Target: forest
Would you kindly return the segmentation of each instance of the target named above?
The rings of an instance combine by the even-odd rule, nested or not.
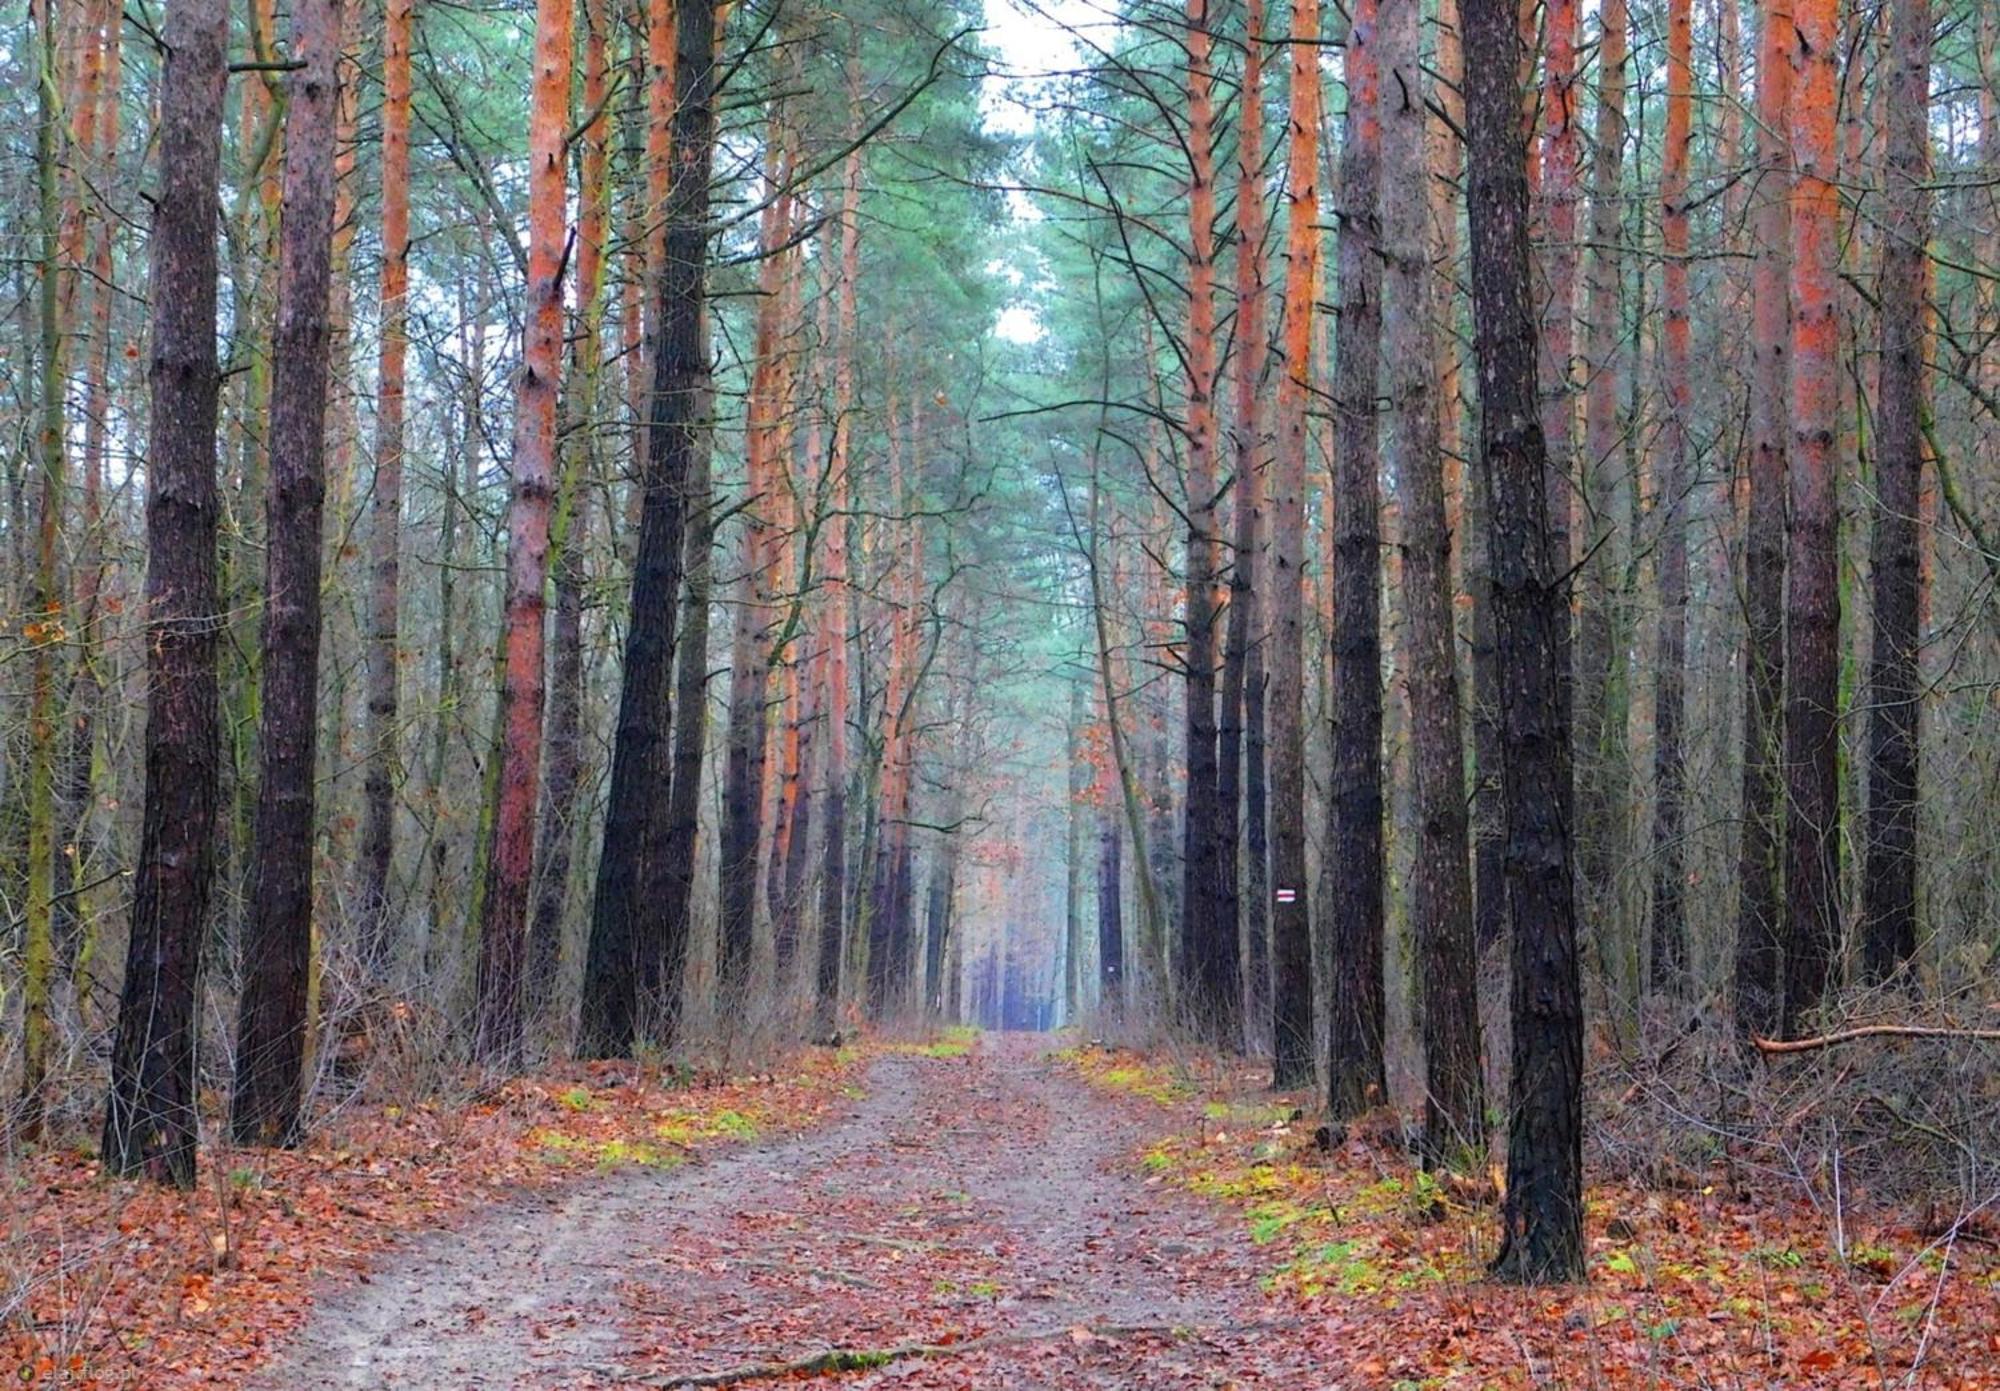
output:
[[[2000,1387],[2000,8],[1972,0],[486,0],[0,0],[0,1369],[31,1386],[1639,1387]]]

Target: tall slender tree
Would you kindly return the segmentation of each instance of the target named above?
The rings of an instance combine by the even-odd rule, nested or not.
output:
[[[1839,927],[1838,767],[1839,637],[1838,531],[1835,481],[1840,387],[1838,135],[1837,131],[1839,20],[1837,0],[1795,0],[1793,47],[1791,266],[1792,328],[1789,481],[1789,553],[1786,580],[1785,758],[1786,788],[1783,990],[1779,1027],[1789,1037],[1820,1001],[1832,978]]]
[[[401,496],[403,474],[410,236],[410,135],[412,100],[411,50],[416,0],[386,0],[382,36],[383,98],[381,108],[381,228],[382,252],[374,481],[371,493],[370,561],[372,569],[367,676],[368,745],[358,900],[362,917],[364,962],[377,975],[389,965],[396,948],[391,928],[394,837],[394,787],[398,773]]]
[[[507,554],[503,675],[497,723],[501,732],[497,806],[493,820],[481,925],[477,993],[477,1051],[490,1062],[513,1063],[522,1049],[527,906],[531,889],[544,708],[545,590],[555,473],[563,327],[567,121],[571,81],[573,9],[571,0],[537,0],[529,130],[529,240],[522,368],[518,382]]]
[[[1875,462],[1876,491],[1871,558],[1874,597],[1868,745],[1868,803],[1862,911],[1863,962],[1870,979],[1887,980],[1915,953],[1917,938],[1917,814],[1921,707],[1918,663],[1921,640],[1922,579],[1919,552],[1919,513],[1926,395],[1924,382],[1926,255],[1929,227],[1929,76],[1932,24],[1929,0],[1898,0],[1890,9],[1892,63],[1884,78],[1883,119],[1887,129],[1884,181],[1886,218],[1879,270],[1880,351]]]
[[[1744,571],[1746,681],[1743,738],[1742,814],[1733,988],[1736,1023],[1746,1034],[1769,1035],[1779,1026],[1782,952],[1780,891],[1784,826],[1782,756],[1786,648],[1784,618],[1789,385],[1791,354],[1790,289],[1790,140],[1793,33],[1791,0],[1764,0],[1757,59],[1757,181],[1753,197],[1752,349]]]
[[[1305,558],[1305,477],[1309,438],[1314,301],[1318,277],[1318,147],[1321,119],[1318,55],[1320,16],[1318,0],[1292,0],[1289,37],[1290,77],[1287,147],[1287,238],[1281,338],[1285,363],[1276,400],[1277,439],[1271,491],[1272,535],[1270,697],[1273,999],[1274,1003],[1273,1082],[1278,1088],[1299,1088],[1312,1082],[1314,1045],[1311,945],[1306,885],[1303,570]]]
[[[1328,835],[1322,875],[1325,921],[1334,970],[1328,986],[1330,1107],[1336,1116],[1351,1116],[1386,1099],[1383,1040],[1386,1017],[1383,969],[1384,866],[1381,656],[1381,538],[1376,405],[1381,324],[1379,80],[1375,55],[1376,0],[1354,0],[1344,57],[1347,94],[1342,143],[1337,253],[1340,302],[1334,392],[1336,426],[1331,485],[1330,565],[1332,584],[1332,755],[1328,800]]]
[[[196,996],[214,872],[214,819],[218,810],[216,436],[220,374],[216,340],[218,190],[229,11],[223,0],[188,0],[166,12],[156,128],[161,187],[152,203],[150,297],[153,317],[149,369],[152,400],[147,453],[147,691],[145,796],[102,1152],[107,1170],[189,1188],[194,1182],[197,1121],[195,1084]]]
[[[300,1137],[308,984],[313,946],[313,882],[326,410],[331,362],[330,288],[342,0],[294,0],[292,60],[302,64],[289,82],[267,480],[265,600],[261,636],[264,683],[251,900],[243,939],[247,971],[239,1007],[231,1128],[238,1144],[291,1145]]]
[[[1582,1170],[1582,1012],[1567,804],[1571,736],[1562,692],[1569,604],[1554,566],[1547,457],[1536,399],[1536,329],[1530,284],[1525,132],[1521,120],[1521,42],[1518,10],[1511,0],[1463,0],[1469,225],[1475,337],[1481,387],[1480,464],[1488,478],[1494,614],[1505,742],[1502,776],[1511,970],[1511,1049],[1508,1162],[1502,1245],[1493,1265],[1499,1277],[1528,1284],[1580,1279],[1584,1270]]]

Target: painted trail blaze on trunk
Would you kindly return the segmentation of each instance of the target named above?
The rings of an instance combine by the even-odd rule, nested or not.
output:
[[[1506,1193],[1502,1247],[1493,1267],[1501,1278],[1527,1283],[1563,1282],[1584,1275],[1582,1168],[1582,1005],[1569,837],[1565,817],[1571,738],[1561,689],[1568,607],[1549,546],[1548,464],[1536,398],[1536,335],[1530,288],[1527,178],[1521,110],[1521,44],[1517,10],[1510,0],[1465,0],[1465,80],[1473,307],[1481,385],[1480,466],[1488,477],[1495,631],[1505,737],[1503,778],[1512,1032]]]
[[[518,387],[507,554],[499,790],[481,927],[477,992],[477,1052],[491,1061],[512,1062],[522,1050],[527,908],[532,880],[543,717],[545,587],[557,448],[557,414],[562,353],[566,122],[572,63],[572,0],[538,0],[529,132],[529,242],[523,358]]]

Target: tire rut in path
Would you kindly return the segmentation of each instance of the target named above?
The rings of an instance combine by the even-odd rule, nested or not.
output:
[[[1120,1100],[1095,1094],[1044,1057],[1046,1038],[987,1035],[967,1059],[886,1056],[871,1067],[865,1097],[827,1125],[788,1140],[721,1151],[675,1171],[630,1170],[509,1202],[385,1257],[390,1269],[324,1294],[299,1341],[255,1386],[265,1391],[317,1388],[594,1388],[810,1356],[833,1347],[865,1349],[1049,1330],[1057,1337],[821,1380],[812,1384],[1019,1388],[1305,1385],[1306,1365],[1269,1327],[1277,1315],[1256,1291],[1262,1267],[1236,1224],[1203,1203],[1146,1183],[1131,1167],[1148,1118]],[[1109,1325],[1181,1329],[1100,1337],[1080,1330]]]

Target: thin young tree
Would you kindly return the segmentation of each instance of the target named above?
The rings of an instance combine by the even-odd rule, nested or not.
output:
[[[543,721],[546,582],[555,473],[563,327],[567,121],[571,80],[573,9],[571,0],[538,0],[530,103],[528,245],[522,364],[518,381],[508,531],[502,687],[496,721],[500,730],[498,794],[490,838],[478,957],[476,1052],[490,1062],[512,1066],[522,1053],[527,908],[532,883]]]
[[[1309,437],[1314,299],[1318,276],[1318,143],[1321,120],[1318,63],[1320,12],[1318,0],[1293,0],[1288,47],[1290,55],[1286,267],[1281,325],[1284,365],[1276,400],[1277,439],[1271,491],[1272,538],[1270,696],[1273,1010],[1273,1083],[1280,1089],[1302,1088],[1312,1083],[1314,1043],[1311,944],[1306,886],[1303,571],[1305,556],[1305,476]]]
[[[212,887],[219,770],[216,428],[220,379],[216,332],[218,186],[230,7],[221,0],[185,0],[165,15],[156,130],[161,185],[153,206],[149,297],[153,318],[148,375],[152,400],[147,449],[147,710],[143,814],[102,1150],[106,1171],[189,1188],[194,1183],[197,1124],[195,1085],[196,997]]]
[[[1548,464],[1538,413],[1536,328],[1530,283],[1525,133],[1521,119],[1521,38],[1518,7],[1509,0],[1463,0],[1468,201],[1475,338],[1481,393],[1479,465],[1488,477],[1493,610],[1505,743],[1502,777],[1510,961],[1511,1048],[1508,1162],[1501,1247],[1493,1266],[1500,1278],[1523,1283],[1564,1282],[1583,1276],[1582,1111],[1583,1026],[1570,839],[1566,817],[1571,738],[1562,692],[1569,604],[1552,552]]]
[[[1695,477],[1689,434],[1692,414],[1688,180],[1692,127],[1692,0],[1669,0],[1667,11],[1667,104],[1660,186],[1664,323],[1661,366],[1666,398],[1660,448],[1665,464],[1656,511],[1660,519],[1657,568],[1661,612],[1655,643],[1653,874],[1647,986],[1655,992],[1678,988],[1688,964],[1687,922],[1683,899],[1687,626],[1689,598],[1688,504]]]
[[[416,0],[385,0],[382,36],[380,325],[378,350],[375,460],[370,505],[370,591],[366,681],[369,730],[358,895],[362,924],[364,965],[378,976],[390,966],[397,948],[391,928],[400,654],[400,544],[405,422],[410,234],[410,137],[412,102],[411,52]]]

